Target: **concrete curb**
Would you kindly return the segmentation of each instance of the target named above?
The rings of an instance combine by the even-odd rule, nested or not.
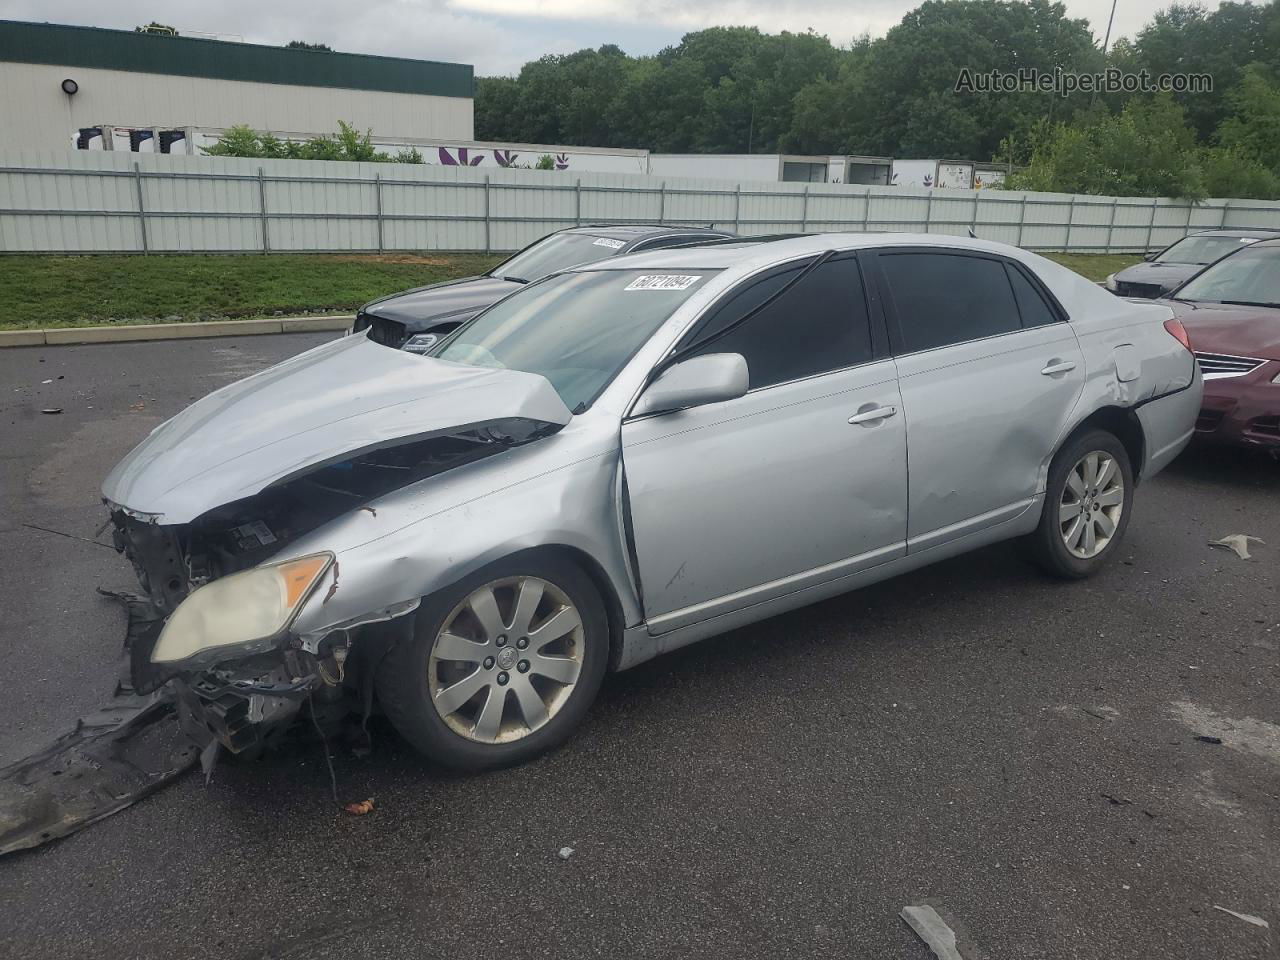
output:
[[[355,318],[351,315],[342,316],[271,318],[203,322],[119,325],[90,327],[69,327],[32,330],[0,331],[0,348],[34,346],[124,342],[314,332],[347,330]]]

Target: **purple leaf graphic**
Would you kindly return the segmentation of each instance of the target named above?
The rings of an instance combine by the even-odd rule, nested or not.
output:
[[[441,165],[451,165],[474,166],[480,164],[484,158],[484,154],[479,154],[470,159],[468,148],[456,148],[457,152],[456,160],[447,147],[439,147],[439,157]]]
[[[569,159],[567,154],[557,154],[555,160],[555,170],[563,170],[568,168],[569,164]]]
[[[933,187],[933,175],[925,175],[923,181],[923,185],[927,187]]]
[[[514,165],[519,155],[509,150],[494,150],[494,156],[495,162],[502,167],[510,167]]]

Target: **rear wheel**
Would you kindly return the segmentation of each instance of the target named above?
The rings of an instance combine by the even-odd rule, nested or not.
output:
[[[1101,430],[1089,430],[1069,440],[1054,458],[1049,471],[1045,502],[1039,527],[1027,540],[1035,561],[1052,575],[1070,579],[1084,578],[1093,574],[1112,556],[1129,522],[1134,482],[1130,462],[1123,444],[1111,433]]]
[[[572,562],[558,556],[531,555],[498,562],[424,602],[418,613],[413,640],[391,651],[379,670],[378,695],[394,726],[416,747],[434,759],[454,768],[476,770],[520,763],[561,743],[581,720],[603,681],[609,647],[607,620],[599,594],[588,576]]]

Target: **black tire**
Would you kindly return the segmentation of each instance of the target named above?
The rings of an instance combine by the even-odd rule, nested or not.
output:
[[[429,758],[451,768],[472,772],[520,764],[561,744],[579,724],[599,691],[606,670],[610,650],[608,621],[602,598],[591,579],[579,566],[561,555],[546,553],[521,554],[491,564],[446,589],[424,599],[417,613],[412,639],[393,648],[380,664],[375,683],[380,703],[394,726],[413,746]],[[518,740],[502,743],[479,743],[451,729],[431,700],[428,678],[431,650],[449,614],[483,584],[518,576],[538,577],[554,585],[567,596],[580,615],[583,641],[582,664],[572,690],[550,719]]]
[[[1090,429],[1071,436],[1055,456],[1049,468],[1043,512],[1037,530],[1026,538],[1024,542],[1031,559],[1048,574],[1065,579],[1082,579],[1093,575],[1111,559],[1123,537],[1132,513],[1134,483],[1131,463],[1125,447],[1113,434],[1101,429]],[[1123,480],[1123,499],[1121,511],[1110,539],[1097,555],[1087,558],[1078,557],[1067,548],[1059,521],[1059,512],[1069,474],[1081,459],[1095,451],[1105,453],[1114,459]]]

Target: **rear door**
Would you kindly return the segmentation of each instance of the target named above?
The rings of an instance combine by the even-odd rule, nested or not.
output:
[[[1025,512],[1039,492],[1043,469],[1058,445],[1083,386],[1085,373],[1083,355],[1065,315],[1032,273],[1019,264],[994,255],[924,247],[883,250],[873,255],[887,313],[905,413],[910,466],[908,552],[925,549],[1013,519]]]
[[[792,266],[746,281],[712,308],[687,343],[704,343],[695,353],[741,353],[750,369],[750,392],[732,401],[628,420],[621,431],[632,528],[646,615],[652,633],[659,633],[792,592],[903,555],[906,526],[906,445],[896,375],[883,333],[873,334],[861,270],[855,256],[827,260],[797,281],[801,266]]]

